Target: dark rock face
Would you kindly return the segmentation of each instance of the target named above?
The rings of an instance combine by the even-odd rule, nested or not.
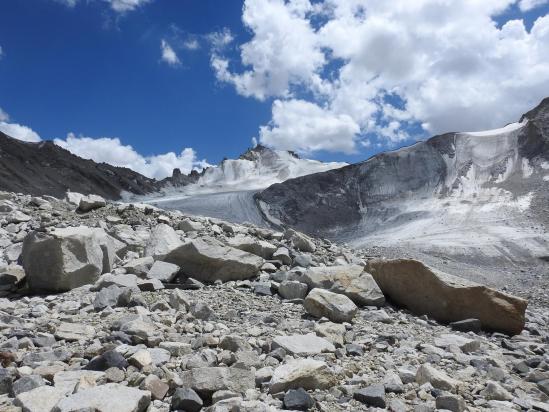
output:
[[[519,123],[497,130],[475,133],[447,133],[399,150],[378,154],[365,161],[338,169],[309,175],[273,185],[255,195],[255,202],[266,220],[277,226],[290,226],[309,234],[352,243],[356,246],[380,245],[385,246],[401,245],[405,242],[414,242],[422,248],[429,249],[429,244],[435,248],[447,238],[457,239],[462,243],[450,245],[461,255],[470,254],[465,238],[477,240],[474,233],[463,228],[470,226],[493,252],[484,254],[494,256],[499,248],[514,259],[521,259],[524,255],[541,257],[548,253],[549,242],[545,231],[538,226],[549,222],[546,206],[549,200],[549,99],[545,99],[538,107],[524,115]],[[526,241],[513,237],[517,231],[508,228],[534,227]],[[488,239],[482,237],[497,225],[497,220],[507,222],[495,228]],[[440,233],[448,234],[448,238],[440,237]]]
[[[18,192],[35,195],[49,195],[61,198],[67,190],[87,194],[97,194],[109,199],[120,199],[121,190],[136,194],[145,194],[156,190],[157,182],[127,168],[116,167],[103,163],[99,164],[91,160],[85,160],[56,145],[50,141],[35,143],[24,142],[11,138],[0,131],[0,190]]]

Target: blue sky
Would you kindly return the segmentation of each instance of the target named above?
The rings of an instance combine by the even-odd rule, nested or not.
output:
[[[497,127],[514,120],[549,92],[549,32],[548,3],[543,0],[488,0],[481,2],[457,2],[445,8],[434,0],[421,0],[422,10],[398,6],[402,0],[395,0],[392,7],[376,5],[368,0],[358,10],[352,1],[264,0],[228,1],[206,0],[21,0],[0,2],[0,106],[4,124],[16,124],[30,128],[42,139],[62,139],[61,144],[80,155],[125,165],[158,177],[163,173],[142,167],[146,162],[167,162],[165,170],[181,162],[180,151],[192,147],[192,162],[203,159],[215,164],[225,157],[235,157],[250,146],[253,136],[272,147],[295,150],[312,159],[360,161],[381,150],[392,149],[439,132]],[[131,145],[135,152],[110,150],[112,139],[119,138],[118,146]],[[225,34],[232,40],[221,47],[211,40]],[[162,60],[162,46],[168,46],[175,54]],[[137,159],[138,167],[124,160],[125,155]],[[149,158],[174,151],[172,158]],[[523,59],[530,61],[528,69],[520,66]]]

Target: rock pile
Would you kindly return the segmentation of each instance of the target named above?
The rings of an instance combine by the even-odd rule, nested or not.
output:
[[[549,410],[549,313],[545,306],[526,310],[526,301],[479,285],[471,285],[432,270],[418,262],[369,260],[354,250],[290,230],[283,233],[247,225],[237,225],[213,219],[192,217],[139,204],[114,204],[72,194],[68,201],[47,197],[38,198],[0,192],[0,255],[3,259],[0,286],[0,411],[90,411],[267,411],[290,410],[356,411],[383,408],[393,411]]]

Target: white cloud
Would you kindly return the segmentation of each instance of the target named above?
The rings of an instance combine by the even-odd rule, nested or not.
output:
[[[200,44],[198,40],[194,38],[190,38],[190,39],[185,40],[182,45],[182,47],[188,50],[197,50],[200,48]]]
[[[195,168],[202,168],[208,166],[207,162],[197,160],[195,150],[186,147],[179,155],[173,152],[149,156],[144,156],[135,151],[132,146],[122,144],[119,138],[94,138],[81,136],[77,137],[72,133],[68,133],[66,140],[58,139],[53,140],[55,143],[76,155],[86,159],[91,159],[97,162],[104,162],[115,166],[126,167],[149,177],[160,179],[171,175],[174,168],[179,168],[182,173],[188,173]]]
[[[161,41],[161,60],[172,66],[177,66],[181,64],[181,63],[176,53],[169,43],[163,39]]]
[[[232,33],[227,27],[219,31],[210,33],[206,37],[210,43],[214,52],[218,52],[222,50],[231,43],[235,39]]]
[[[1,108],[0,109],[0,122],[8,122],[10,118],[8,114]]]
[[[8,123],[9,117],[7,114],[0,109],[0,131],[4,133],[9,136],[19,140],[30,142],[38,142],[42,140],[39,135],[29,127],[15,123]]]
[[[378,142],[389,146],[406,138],[410,125],[422,125],[428,133],[493,128],[514,121],[544,97],[549,89],[549,15],[538,18],[528,32],[522,20],[511,20],[499,25],[493,20],[518,0],[449,1],[427,0],[381,2],[377,0],[326,0],[312,4],[307,0],[245,0],[242,19],[252,38],[240,46],[240,70],[221,52],[213,50],[211,63],[218,80],[232,84],[240,94],[263,100],[274,97],[271,123],[260,128],[261,143],[297,147],[303,151],[324,150],[349,152],[366,143],[366,135],[376,134]],[[522,8],[539,4],[537,0],[523,0],[518,4]],[[328,122],[326,134],[311,119]]]
[[[302,100],[276,100],[273,104],[273,114],[271,124],[260,128],[260,140],[264,144],[286,150],[290,150],[305,153],[318,150],[324,150],[342,152],[350,154],[355,151],[355,137],[361,129],[350,116],[343,114],[335,114],[318,106],[313,103]]]
[[[529,11],[536,8],[548,3],[549,1],[547,0],[520,0],[519,2],[519,6],[520,10],[524,12]]]
[[[105,3],[108,3],[112,10],[118,13],[125,13],[136,9],[154,0],[100,0]],[[65,5],[69,7],[75,7],[78,2],[83,0],[54,0]]]

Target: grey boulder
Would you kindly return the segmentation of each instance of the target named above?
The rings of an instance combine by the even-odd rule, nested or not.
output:
[[[180,266],[183,273],[200,281],[211,282],[218,280],[224,281],[248,279],[258,274],[264,262],[262,258],[244,251],[227,246],[215,239],[205,238],[192,240],[176,248],[166,255],[163,260]]]
[[[356,305],[345,295],[334,293],[323,289],[315,288],[307,296],[304,301],[304,307],[307,312],[313,316],[318,318],[325,317],[334,322],[351,322],[355,315],[358,309]]]
[[[373,278],[369,273],[365,272],[363,267],[359,265],[344,265],[342,266],[320,267],[310,267],[303,276],[302,281],[307,284],[310,289],[319,288],[327,289],[335,293],[343,294],[350,298],[354,303],[360,306],[382,306],[385,302],[385,298],[381,290]]]
[[[87,284],[94,283],[102,273],[110,272],[117,254],[124,245],[120,242],[107,234],[102,228],[79,227],[57,228],[48,233],[38,232],[32,232],[26,236],[23,243],[22,258],[22,264],[27,276],[29,288],[34,291],[42,291],[63,292]]]

